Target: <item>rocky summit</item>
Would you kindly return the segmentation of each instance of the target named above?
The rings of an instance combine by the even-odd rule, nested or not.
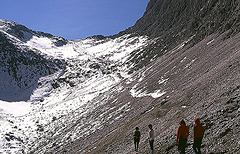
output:
[[[104,36],[98,35],[79,40],[68,40],[45,33],[32,31],[26,27],[8,20],[0,20],[0,66],[1,90],[0,99],[0,149],[1,153],[40,153],[99,154],[103,153],[126,154],[134,153],[133,134],[136,127],[140,128],[141,136],[138,153],[146,154],[151,152],[148,140],[148,125],[152,123],[155,134],[154,145],[154,153],[177,153],[176,136],[180,120],[184,119],[189,130],[186,153],[193,153],[193,128],[195,119],[199,117],[204,129],[204,135],[201,149],[203,153],[240,153],[240,43],[240,0],[150,0],[143,17],[138,20],[135,25],[113,36]],[[13,111],[12,106],[18,109]]]

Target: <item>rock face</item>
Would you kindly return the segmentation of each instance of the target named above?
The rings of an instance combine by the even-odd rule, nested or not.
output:
[[[234,29],[238,28],[239,22],[238,16],[239,14],[239,10],[238,1],[230,0],[232,1],[222,0],[211,0],[213,1],[205,0],[201,1],[195,0],[190,1],[182,0],[176,0],[178,1],[170,0],[151,0],[148,5],[144,14],[142,18],[138,20],[136,24],[132,27],[126,30],[125,32],[144,34],[153,37],[161,37],[174,35],[178,38],[182,36],[191,36],[195,34],[195,32],[201,33],[207,35],[217,31],[224,31],[228,30],[232,28]]]

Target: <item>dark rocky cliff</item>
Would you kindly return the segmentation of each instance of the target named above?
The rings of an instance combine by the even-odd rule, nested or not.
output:
[[[190,1],[186,0],[151,0],[148,5],[144,14],[142,18],[138,20],[134,26],[126,30],[125,32],[130,33],[137,33],[147,35],[151,37],[176,36],[178,39],[182,37],[189,37],[193,35],[197,32],[201,33],[205,36],[217,31],[222,32],[230,29],[234,32],[239,26],[239,17],[238,19],[239,12],[239,8],[238,1],[234,0],[201,0],[203,1],[194,0]]]
[[[155,59],[163,55],[163,53],[172,49],[177,45],[185,41],[189,41],[185,44],[191,47],[208,36],[214,33],[220,33],[227,32],[226,38],[232,36],[236,34],[240,31],[240,20],[239,16],[240,12],[240,6],[238,0],[201,0],[203,1],[195,0],[151,0],[148,5],[144,14],[143,17],[138,20],[134,26],[120,33],[116,36],[122,35],[128,33],[134,33],[138,35],[147,35],[151,38],[156,38],[155,41],[146,48],[143,55],[139,57],[138,51],[132,54],[130,61],[131,62],[138,64],[130,70],[130,73],[150,63],[151,59]]]

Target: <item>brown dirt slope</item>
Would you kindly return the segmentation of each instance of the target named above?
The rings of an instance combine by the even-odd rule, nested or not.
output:
[[[142,70],[135,73],[135,80],[131,83],[121,82],[125,87],[125,91],[118,96],[119,102],[126,103],[130,102],[134,105],[142,106],[131,110],[135,114],[122,118],[123,123],[106,135],[101,137],[85,150],[91,153],[133,153],[133,148],[132,134],[136,126],[140,127],[142,134],[139,153],[148,153],[149,147],[147,140],[147,124],[152,123],[156,132],[155,145],[155,149],[156,153],[176,153],[175,140],[176,132],[180,119],[185,119],[190,129],[190,134],[188,142],[187,152],[192,154],[192,130],[195,118],[200,118],[205,128],[205,133],[202,149],[203,153],[240,153],[239,143],[240,99],[240,94],[239,90],[240,86],[240,33],[229,39],[224,39],[226,34],[221,35],[211,35],[188,50],[187,48],[173,50],[159,59],[153,62]],[[138,89],[146,89],[149,93],[159,89],[167,93],[159,98],[153,98],[149,96],[134,98],[130,94],[130,89],[136,84]],[[163,78],[168,80],[164,83],[158,82]],[[138,78],[145,76],[140,82]]]

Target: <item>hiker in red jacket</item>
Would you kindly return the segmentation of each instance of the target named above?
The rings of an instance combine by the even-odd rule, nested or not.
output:
[[[195,119],[195,124],[193,128],[194,140],[193,149],[195,153],[196,154],[201,154],[201,153],[200,149],[203,137],[204,131],[204,130],[201,124],[200,125],[200,121],[197,117],[197,119]]]
[[[184,120],[181,120],[179,124],[181,125],[179,126],[177,132],[176,145],[178,145],[178,150],[180,153],[181,154],[185,154],[185,146],[186,148],[187,139],[189,134],[189,130],[187,126],[186,125]]]

